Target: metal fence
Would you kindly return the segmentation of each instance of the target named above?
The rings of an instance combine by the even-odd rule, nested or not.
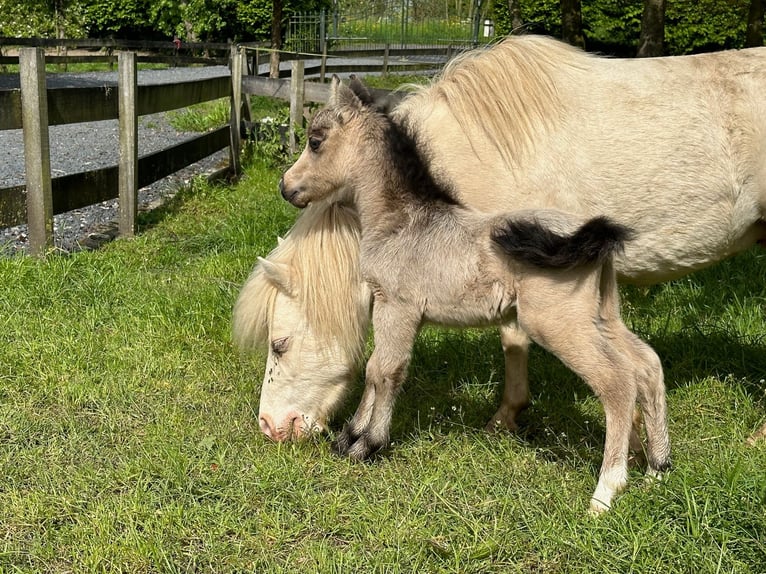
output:
[[[329,12],[311,13],[297,13],[291,16],[288,23],[285,44],[285,50],[308,53],[320,53],[325,49],[329,51],[345,48],[374,48],[386,45],[403,48],[413,45],[438,46],[448,44],[475,45],[490,42],[494,36],[494,26],[486,16],[487,3],[483,0],[469,0],[465,2],[446,3],[427,3],[422,0],[378,0],[370,3],[364,11],[347,11],[337,8]]]

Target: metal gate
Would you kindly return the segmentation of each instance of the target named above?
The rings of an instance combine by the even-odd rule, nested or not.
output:
[[[389,45],[403,48],[412,45],[439,46],[449,44],[475,45],[490,42],[494,36],[492,22],[485,17],[488,3],[483,0],[467,0],[463,2],[448,3],[420,0],[373,0],[364,11],[347,12],[337,8],[330,12],[310,13],[298,13],[290,16],[285,41],[285,50],[309,53],[321,53],[324,49],[331,50],[345,47],[364,48],[375,48]]]

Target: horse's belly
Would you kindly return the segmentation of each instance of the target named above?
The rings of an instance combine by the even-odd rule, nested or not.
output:
[[[500,324],[509,321],[515,314],[515,295],[497,282],[482,286],[471,286],[454,292],[448,289],[437,293],[433,292],[427,299],[424,306],[424,319],[430,323],[446,326],[467,327],[480,327]]]

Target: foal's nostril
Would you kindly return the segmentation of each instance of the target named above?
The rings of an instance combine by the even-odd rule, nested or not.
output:
[[[280,192],[280,194],[284,197],[285,186],[284,181],[284,177],[281,177],[278,184],[278,188]]]

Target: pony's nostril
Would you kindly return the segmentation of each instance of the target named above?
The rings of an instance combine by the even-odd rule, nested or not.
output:
[[[268,437],[273,440],[279,440],[277,431],[269,416],[259,416],[259,425],[262,432]]]
[[[303,426],[303,417],[300,415],[294,415],[289,422],[289,427],[291,431],[291,436],[296,439],[301,437],[304,431]]]

